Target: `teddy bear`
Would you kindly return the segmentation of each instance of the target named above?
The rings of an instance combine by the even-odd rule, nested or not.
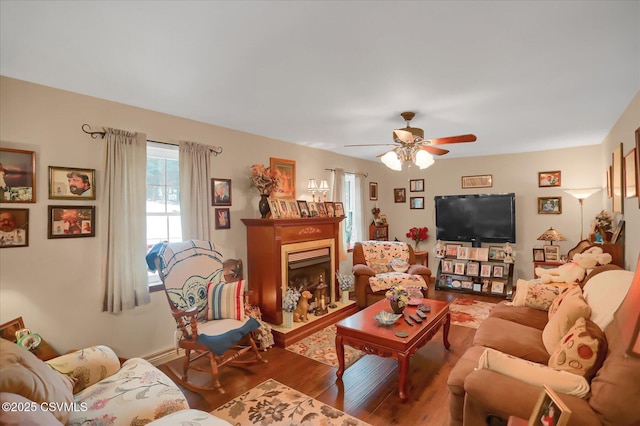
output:
[[[304,290],[301,294],[301,296],[296,308],[293,313],[294,322],[308,322],[308,308],[309,304],[308,301],[312,298],[312,294],[308,291]]]
[[[559,282],[573,283],[574,282],[581,282],[585,277],[587,270],[594,268],[597,264],[604,265],[609,263],[613,260],[611,255],[603,252],[602,247],[594,246],[581,253],[574,255],[571,261],[556,268],[548,269],[540,267],[535,269],[536,275],[540,277],[542,283]]]

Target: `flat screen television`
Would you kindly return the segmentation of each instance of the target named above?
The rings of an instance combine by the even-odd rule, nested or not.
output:
[[[516,227],[515,196],[514,192],[505,194],[487,194],[435,196],[436,228],[436,238],[445,241],[451,241],[472,242],[474,247],[480,247],[481,243],[516,243]]]

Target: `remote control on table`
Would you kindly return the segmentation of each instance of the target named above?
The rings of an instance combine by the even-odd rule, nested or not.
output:
[[[419,310],[423,312],[430,312],[431,310],[431,309],[430,305],[426,305],[422,304],[419,306]]]
[[[415,325],[414,324],[414,323],[410,318],[405,316],[404,319],[407,324],[411,326]]]
[[[418,323],[422,323],[422,319],[421,319],[415,315],[410,315],[410,317],[414,322]]]
[[[426,319],[427,317],[422,311],[418,309],[416,312],[417,315],[422,319]]]

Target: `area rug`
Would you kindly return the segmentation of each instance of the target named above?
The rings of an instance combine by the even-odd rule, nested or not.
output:
[[[345,413],[284,385],[272,379],[269,379],[213,411],[210,413],[235,425],[285,425],[289,426],[298,425],[347,425],[352,426],[361,425],[365,426],[369,425]]]
[[[464,299],[458,298],[449,305],[451,316],[451,324],[477,329],[482,321],[487,318],[490,312],[496,304],[494,303],[477,301],[468,299]]]
[[[335,323],[293,344],[286,347],[285,349],[300,355],[337,368],[338,363],[335,346],[336,328]],[[345,356],[345,368],[350,366],[365,354],[361,351],[346,345],[344,346]]]

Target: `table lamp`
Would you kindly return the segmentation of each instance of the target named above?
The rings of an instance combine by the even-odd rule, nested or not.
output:
[[[552,246],[554,241],[566,241],[566,238],[561,234],[557,231],[551,227],[550,228],[537,238],[537,240],[544,241],[549,241]]]
[[[313,179],[309,179],[308,182],[307,190],[312,193],[312,201],[315,202],[315,193],[318,189],[318,185],[315,179],[311,178]]]
[[[580,206],[581,218],[580,222],[581,228],[580,240],[583,241],[583,206],[584,200],[588,198],[595,193],[601,190],[601,188],[587,188],[583,189],[569,189],[564,191],[569,194],[578,199]]]

